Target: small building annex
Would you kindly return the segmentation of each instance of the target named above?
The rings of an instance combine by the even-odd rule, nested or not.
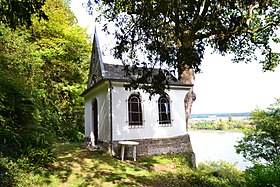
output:
[[[117,142],[125,140],[131,140],[139,142],[139,146],[137,146],[137,155],[148,155],[174,153],[191,153],[193,156],[193,152],[186,126],[184,106],[184,100],[185,96],[192,86],[183,84],[178,81],[170,83],[170,90],[167,92],[168,96],[164,96],[156,95],[149,99],[149,94],[145,93],[141,90],[133,90],[129,91],[125,89],[123,85],[129,81],[125,74],[121,65],[103,63],[97,36],[95,31],[94,37],[91,62],[87,88],[82,94],[85,101],[85,141],[87,145],[104,149],[113,155],[117,155],[120,148]]]

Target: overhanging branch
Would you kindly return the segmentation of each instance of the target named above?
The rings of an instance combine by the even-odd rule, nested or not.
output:
[[[248,27],[249,27],[249,26],[251,22],[253,17],[253,13],[254,9],[258,8],[259,6],[259,4],[255,3],[257,4],[252,4],[249,9],[247,18],[246,23]]]
[[[268,23],[262,27],[260,27],[256,29],[252,30],[248,30],[248,31],[250,34],[254,34],[259,32],[271,26],[280,26],[280,23],[272,22],[270,22]]]

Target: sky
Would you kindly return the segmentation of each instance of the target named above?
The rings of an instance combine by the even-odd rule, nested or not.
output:
[[[280,66],[273,72],[262,72],[262,66],[256,62],[244,63],[232,63],[231,60],[230,55],[224,56],[217,54],[212,54],[210,49],[207,49],[201,66],[202,73],[196,75],[194,90],[197,96],[197,100],[193,103],[192,112],[193,114],[214,113],[226,113],[249,112],[257,108],[264,109],[274,102],[276,98],[280,98]],[[71,7],[79,22],[79,25],[88,29],[88,33],[91,34],[94,30],[94,16],[89,16],[81,4],[87,2],[87,0],[72,0]],[[109,49],[114,45],[113,38],[105,35],[101,30],[101,26],[96,25],[99,40],[101,49],[105,55],[103,59],[105,63],[111,61]],[[274,46],[279,49],[280,49],[280,46]]]

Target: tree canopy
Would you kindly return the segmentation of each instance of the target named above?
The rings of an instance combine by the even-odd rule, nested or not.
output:
[[[54,140],[75,141],[81,141],[83,138],[83,99],[79,95],[86,88],[87,69],[91,46],[86,30],[78,26],[77,21],[67,2],[63,0],[47,0],[41,10],[47,13],[48,20],[40,20],[40,16],[34,13],[31,17],[32,24],[28,28],[24,26],[19,26],[15,28],[9,28],[6,24],[0,23],[0,159],[2,156],[15,158],[26,157],[31,163],[44,164],[51,160],[46,159],[51,153],[51,146]]]
[[[235,54],[234,62],[250,62],[255,59],[262,63],[264,70],[273,70],[279,63],[279,53],[273,52],[270,41],[279,42],[276,33],[280,21],[279,17],[280,9],[278,0],[243,0],[239,1],[231,0],[192,0],[188,1],[174,0],[168,0],[164,1],[156,0],[151,1],[139,0],[128,1],[124,0],[95,0],[94,2],[100,5],[101,15],[98,20],[104,19],[109,22],[113,22],[117,29],[113,33],[117,41],[113,51],[114,56],[118,59],[122,60],[125,64],[132,64],[133,67],[142,66],[154,67],[167,65],[169,72],[177,74],[180,79],[184,79],[182,72],[189,68],[194,69],[196,73],[201,71],[200,67],[204,54],[205,48],[210,47],[215,51],[222,54],[231,53]],[[138,80],[148,92],[150,88],[158,89],[154,83],[149,87],[141,80],[145,79],[147,83],[153,83],[153,74],[146,73]],[[257,59],[256,52],[261,52],[263,59]],[[160,75],[163,79],[162,84],[168,78],[167,74]],[[110,33],[111,31],[106,23],[103,29]],[[93,6],[89,2],[88,6]]]
[[[12,28],[14,29],[19,26],[30,26],[32,22],[32,15],[35,15],[39,17],[39,18],[48,19],[48,18],[42,8],[46,0],[1,0],[0,5],[0,22],[7,25]]]

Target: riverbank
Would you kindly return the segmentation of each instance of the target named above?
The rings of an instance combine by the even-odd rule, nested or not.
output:
[[[249,120],[247,118],[241,119],[233,119],[233,118],[229,116],[228,119],[220,119],[215,118],[211,119],[212,118],[206,119],[200,119],[192,120],[194,119],[189,120],[188,127],[189,130],[220,130],[225,131],[229,130],[234,131],[243,131],[247,129],[254,128],[254,125],[250,124]]]

